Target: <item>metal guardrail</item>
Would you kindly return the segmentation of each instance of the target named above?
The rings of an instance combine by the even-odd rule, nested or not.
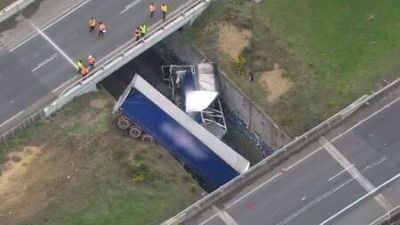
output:
[[[1,10],[0,11],[0,23],[12,16],[18,13],[18,12],[26,7],[30,4],[34,2],[36,0],[18,0]]]
[[[187,2],[174,11],[167,19],[165,22],[158,21],[158,22],[149,27],[149,33],[143,38],[137,41],[133,38],[105,56],[104,61],[100,60],[98,62],[99,66],[94,69],[87,77],[78,79],[61,91],[57,99],[50,104],[45,110],[46,115],[49,115],[60,108],[74,97],[95,89],[95,85],[116,70],[152,46],[197,17],[208,7],[212,0],[199,0],[192,2]]]
[[[187,3],[183,5],[172,13],[161,27],[156,27],[161,25],[161,22],[157,23],[150,27],[150,31],[146,37],[140,42],[134,43],[133,38],[130,42],[126,43],[104,57],[104,64],[101,59],[97,62],[101,66],[91,73],[92,76],[84,80],[80,79],[76,81],[72,81],[73,84],[62,90],[60,94],[49,104],[33,114],[27,115],[22,121],[10,126],[10,129],[0,135],[0,143],[5,142],[27,127],[34,121],[42,119],[50,115],[77,96],[87,92],[96,90],[96,83],[113,72],[120,66],[128,62],[138,55],[145,51],[155,43],[161,40],[198,16],[206,9],[212,0],[198,0],[198,1]],[[32,37],[33,33],[30,33],[27,38]],[[49,26],[50,22],[44,26],[45,27]],[[112,61],[115,59],[120,61],[118,62]],[[126,56],[122,61],[120,58]],[[72,8],[77,6],[75,4]]]
[[[230,181],[205,197],[201,199],[165,222],[161,225],[174,225],[183,223],[194,216],[210,207],[226,196],[232,193],[238,189],[245,186],[249,181],[253,180],[271,170],[281,163],[290,156],[298,152],[313,140],[322,136],[329,130],[342,122],[356,111],[356,110],[365,105],[369,105],[373,101],[377,99],[377,97],[389,91],[400,84],[400,79],[397,79],[385,87],[370,95],[365,95],[331,117],[292,141],[271,155],[252,167],[244,173]]]
[[[391,225],[400,224],[400,205],[398,206],[397,206],[382,216],[372,223],[369,225]]]

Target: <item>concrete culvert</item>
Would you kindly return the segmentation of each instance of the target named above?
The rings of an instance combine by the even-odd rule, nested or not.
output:
[[[136,139],[140,137],[142,135],[142,131],[139,127],[133,126],[132,126],[129,131],[129,136]]]
[[[154,140],[152,136],[148,134],[144,134],[141,139],[141,141],[145,143],[152,144],[154,143]]]
[[[129,128],[130,127],[130,123],[129,122],[126,118],[123,117],[119,117],[117,123],[117,125],[119,128],[124,130]]]

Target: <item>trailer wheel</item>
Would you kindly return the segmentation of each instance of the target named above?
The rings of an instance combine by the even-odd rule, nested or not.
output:
[[[152,144],[154,144],[154,140],[152,136],[148,134],[143,134],[145,135],[142,135],[141,141],[145,143]]]
[[[124,130],[129,128],[130,124],[128,120],[127,119],[123,117],[119,117],[117,123],[117,125],[119,128]]]
[[[138,127],[136,126],[132,126],[131,128],[130,126],[129,135],[129,136],[135,139],[139,138],[142,134],[142,130]]]

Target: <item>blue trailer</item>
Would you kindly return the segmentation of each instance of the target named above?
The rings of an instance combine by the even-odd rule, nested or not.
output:
[[[212,189],[217,188],[230,180],[236,176],[246,171],[249,167],[249,162],[195,121],[188,115],[159,92],[141,77],[136,74],[114,107],[114,113],[118,113],[118,126],[123,129],[129,129],[130,136],[141,137],[146,141],[154,140],[172,155],[195,175],[204,184]]]

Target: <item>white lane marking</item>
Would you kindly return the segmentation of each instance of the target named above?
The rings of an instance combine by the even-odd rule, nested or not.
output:
[[[332,142],[340,138],[349,132],[365,122],[385,110],[389,108],[394,104],[400,100],[400,96],[389,103],[385,105],[381,108],[373,113],[367,117],[361,120],[357,123],[346,130],[340,134],[336,136],[332,139],[331,140]]]
[[[124,13],[133,7],[141,1],[142,0],[136,0],[131,3],[125,6],[124,10],[123,10],[119,13],[122,14]]]
[[[300,215],[305,212],[312,207],[325,199],[339,190],[344,187],[349,183],[355,179],[350,179],[335,188],[332,189],[320,196],[314,200],[305,205],[294,213],[287,217],[283,220],[276,225],[284,225],[288,223]]]
[[[387,158],[385,156],[383,157],[379,160],[370,164],[363,169],[362,170],[362,171],[366,171],[373,168],[374,167],[378,166],[379,165],[384,162]]]
[[[264,182],[260,184],[255,188],[246,193],[242,196],[237,199],[228,205],[228,207],[229,207],[235,204],[253,193],[259,189],[263,186],[275,179],[282,175],[282,172],[279,172]],[[322,149],[320,146],[319,148],[310,153],[298,161],[297,161],[288,167],[283,169],[287,172],[292,169],[296,166],[302,162],[306,160]]]
[[[44,60],[38,64],[37,65],[36,67],[32,69],[32,72],[34,72],[38,69],[45,65],[54,59],[55,59],[58,53],[54,53],[54,54]]]
[[[228,208],[234,205],[253,193],[265,185],[269,183],[283,174],[282,172],[279,172],[267,180],[257,186],[253,189],[241,196],[239,198],[232,202],[227,205],[227,209]],[[288,167],[284,169],[287,172],[292,169],[296,166],[302,162],[306,160],[322,149],[322,147],[318,147],[317,149],[310,153],[305,156]],[[200,225],[203,225],[217,216],[218,215],[214,214],[202,222]]]
[[[370,192],[375,189],[375,188],[371,182],[364,176],[361,173],[357,168],[353,166],[347,158],[330,142],[324,137],[322,135],[319,139],[319,142],[334,159],[344,168],[346,168],[346,170],[364,189],[368,192]],[[374,198],[382,207],[386,209],[390,209],[391,208],[391,204],[389,202],[384,196],[380,194],[381,195],[376,195]]]
[[[226,225],[239,225],[226,211],[219,208],[215,206],[213,206],[213,209],[216,211],[218,215],[221,219]]]
[[[50,27],[57,23],[61,20],[68,16],[86,4],[92,0],[83,0],[85,1],[78,2],[78,3],[73,5],[62,13],[62,16],[58,17],[54,20],[52,20],[48,23],[43,26],[42,30],[44,31],[48,29]],[[29,34],[28,33],[27,38],[26,38],[14,46],[10,47],[9,50],[11,52],[13,51],[38,35],[38,33],[34,32],[33,32]]]
[[[4,125],[13,120],[17,117],[24,112],[23,110],[19,112],[7,120],[5,121],[1,124],[0,123],[0,127],[4,126]]]
[[[27,20],[31,25],[34,29],[36,29],[39,34],[45,39],[47,40],[49,44],[53,46],[70,64],[76,69],[78,69],[78,68],[74,61],[58,46],[55,42],[51,40],[49,36],[47,35],[33,23],[29,20],[27,18]]]
[[[367,117],[363,119],[340,134],[336,136],[331,140],[334,141],[340,138],[349,132],[365,122],[370,119],[374,117],[386,109],[387,109],[400,100],[400,96],[387,104]],[[259,189],[263,186],[267,184],[274,179],[280,176],[282,174],[280,173],[279,173],[275,175],[270,179],[262,183],[239,198],[231,204],[227,206],[230,207],[245,198]],[[291,169],[297,165],[301,162],[305,160],[315,153],[322,149],[323,148],[319,147],[318,148],[308,155],[287,168],[287,170]],[[215,213],[200,224],[203,225],[209,221],[216,217]]]
[[[398,174],[393,177],[380,185],[376,188],[370,192],[369,192],[344,208],[333,215],[322,222],[321,221],[320,225],[324,225],[327,224],[337,217],[342,214],[346,211],[353,207],[365,199],[374,194],[382,188],[391,183],[400,177],[400,174]]]
[[[334,179],[342,174],[348,170],[350,168],[345,168],[333,176],[328,179],[328,181],[330,181],[334,180]],[[351,164],[350,167],[353,167],[354,165],[355,164]]]

